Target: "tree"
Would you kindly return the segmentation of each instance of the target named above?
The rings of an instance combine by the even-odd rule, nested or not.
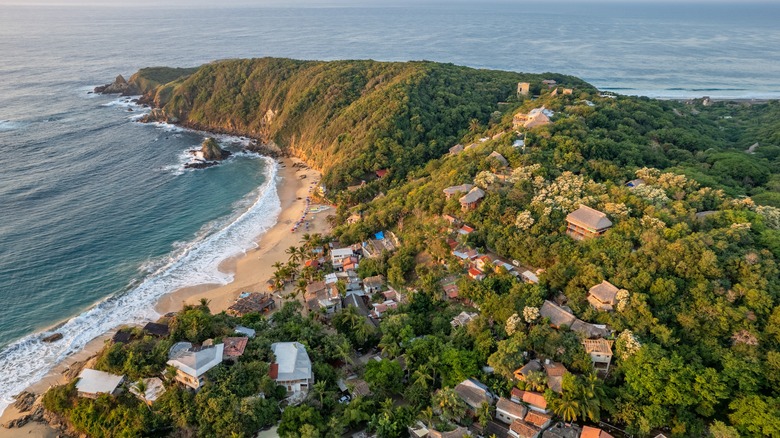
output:
[[[380,394],[398,393],[402,387],[403,372],[400,365],[396,361],[384,359],[380,361],[370,360],[366,366],[365,375],[365,379],[373,391]]]
[[[508,379],[513,378],[513,372],[523,361],[523,342],[526,336],[522,333],[518,332],[507,339],[498,342],[498,350],[488,358],[488,364],[498,373]]]
[[[445,422],[450,422],[460,420],[466,412],[467,408],[465,403],[452,388],[446,387],[436,392],[432,398],[432,404],[435,412],[437,412]]]
[[[575,394],[571,392],[564,392],[560,397],[554,397],[548,401],[550,408],[556,415],[561,417],[564,421],[569,422],[576,421],[580,412],[580,405]]]
[[[541,392],[545,390],[547,386],[547,377],[546,373],[539,371],[530,371],[525,379],[526,388],[532,391],[536,391]]]
[[[490,404],[486,402],[482,402],[480,406],[477,411],[477,415],[479,423],[483,429],[487,427],[488,422],[493,418],[493,408]]]

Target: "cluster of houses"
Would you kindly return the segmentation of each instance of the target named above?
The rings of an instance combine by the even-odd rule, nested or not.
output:
[[[214,344],[212,340],[207,340],[201,345],[194,345],[189,342],[178,342],[169,349],[167,365],[175,369],[174,380],[197,392],[206,382],[206,373],[224,362],[236,362],[244,353],[250,337],[255,337],[255,330],[238,325],[235,329],[237,336],[225,337],[219,344]],[[314,382],[312,365],[305,347],[297,342],[279,342],[271,345],[275,360],[269,364],[269,376],[279,384],[287,389],[287,394],[291,401],[303,399]],[[126,377],[88,368],[81,370],[76,383],[77,394],[81,397],[96,398],[102,394],[118,395]],[[148,405],[152,405],[166,390],[163,381],[157,377],[152,377],[127,385],[129,391]],[[150,323],[159,326],[165,327],[167,337],[167,325]]]
[[[453,390],[466,406],[465,418],[471,421],[463,421],[453,430],[444,432],[433,429],[420,422],[409,428],[410,436],[418,438],[426,437],[441,438],[459,438],[471,436],[494,436],[498,438],[592,438],[597,437],[612,438],[607,432],[598,428],[573,424],[559,423],[553,424],[553,416],[542,393],[525,391],[515,388],[511,391],[510,398],[498,397],[484,384],[473,378],[469,378],[458,384]],[[495,415],[484,427],[478,422],[478,414],[484,404],[494,407]],[[546,362],[544,366],[549,376],[560,377],[566,372],[562,365]],[[467,428],[462,424],[471,424]],[[537,363],[541,370],[542,365]]]
[[[377,232],[369,239],[359,244],[343,247],[333,244],[329,252],[329,259],[322,255],[324,251],[319,252],[320,257],[305,261],[306,266],[323,270],[328,260],[334,271],[325,274],[323,280],[308,282],[304,296],[304,301],[309,312],[319,312],[326,317],[330,317],[342,309],[353,307],[373,324],[378,325],[379,321],[388,310],[396,309],[404,300],[404,295],[388,286],[383,276],[379,275],[365,278],[361,280],[357,272],[361,259],[380,257],[384,251],[393,252],[401,245],[393,232]]]

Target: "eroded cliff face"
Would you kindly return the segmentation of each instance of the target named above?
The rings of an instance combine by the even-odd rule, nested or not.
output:
[[[114,82],[101,86],[95,87],[94,92],[105,94],[120,94],[124,96],[135,95],[141,94],[140,89],[135,85],[129,82],[120,74],[116,78]]]

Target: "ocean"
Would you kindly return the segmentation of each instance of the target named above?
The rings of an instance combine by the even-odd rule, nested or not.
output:
[[[252,239],[274,224],[280,205],[274,186],[276,167],[272,160],[240,151],[246,139],[220,136],[221,145],[237,153],[218,168],[185,171],[183,165],[206,135],[166,125],[143,125],[134,121],[143,110],[122,97],[88,94],[94,86],[111,82],[118,73],[128,76],[141,67],[162,65],[187,67],[225,58],[275,56],[308,59],[434,60],[477,67],[533,72],[558,72],[579,76],[602,89],[654,97],[780,98],[780,5],[768,4],[586,4],[505,2],[417,3],[401,6],[299,7],[255,7],[76,6],[12,5],[0,1],[0,303],[0,412],[15,394],[99,334],[118,325],[156,318],[152,305],[160,295],[186,285],[231,281],[215,268],[222,259],[250,248]],[[65,339],[48,345],[40,342],[41,336],[56,324]]]

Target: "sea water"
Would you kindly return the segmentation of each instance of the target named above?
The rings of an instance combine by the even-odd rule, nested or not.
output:
[[[386,2],[360,2],[343,7],[322,7],[298,1],[295,7],[264,6],[261,1],[214,9],[185,2],[176,7],[152,5],[129,6],[72,5],[62,2],[47,6],[0,0],[0,339],[0,411],[13,395],[98,334],[118,325],[154,319],[153,304],[160,295],[186,285],[229,282],[230,276],[215,269],[220,260],[250,247],[253,238],[273,224],[279,211],[274,163],[255,154],[238,153],[246,140],[221,136],[222,146],[237,153],[224,164],[204,170],[186,170],[183,165],[206,135],[163,125],[142,125],[135,121],[143,110],[122,97],[87,94],[95,86],[149,65],[192,66],[222,58],[276,56],[309,59],[435,60],[477,67],[533,72],[558,72],[579,76],[602,89],[658,97],[710,97],[780,98],[780,6],[771,3],[757,4],[571,4],[556,2],[412,2],[396,5]],[[65,339],[51,344],[40,343],[41,333],[58,323]]]

